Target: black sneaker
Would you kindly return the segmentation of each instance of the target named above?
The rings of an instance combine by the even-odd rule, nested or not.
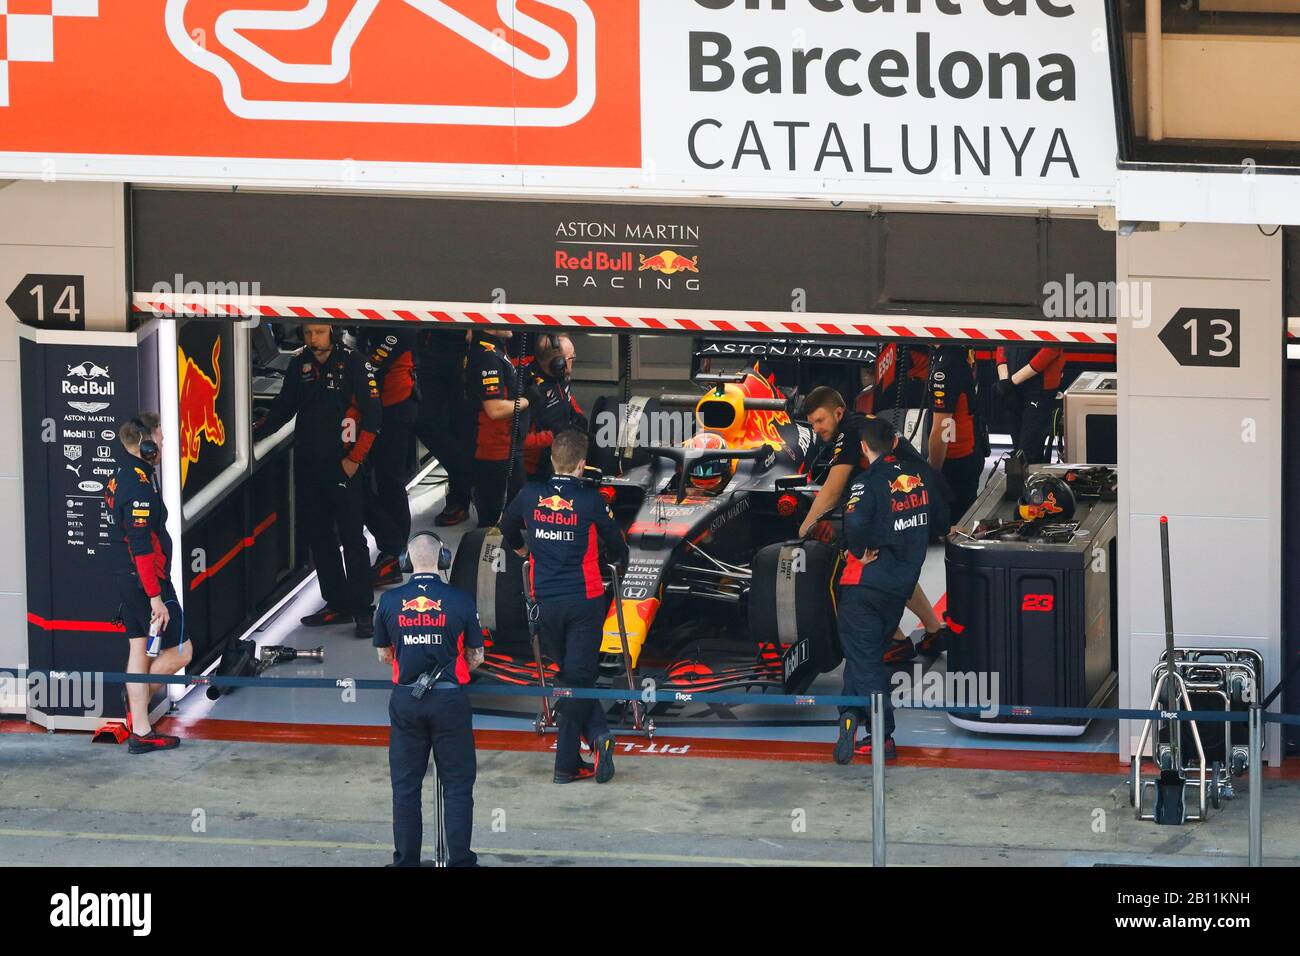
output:
[[[308,627],[319,627],[346,623],[353,620],[353,615],[327,606],[316,612],[300,619],[302,625]]]
[[[583,780],[591,779],[597,775],[595,769],[589,769],[592,765],[581,764],[575,773],[569,774],[555,772],[553,782],[557,784],[566,784]]]
[[[400,562],[397,557],[380,553],[371,569],[371,586],[380,587],[402,583],[403,577],[400,566]]]
[[[129,753],[134,754],[141,754],[164,750],[173,749],[179,746],[179,738],[175,736],[160,734],[152,730],[148,735],[139,735],[132,733],[128,740]]]
[[[597,783],[605,783],[614,777],[615,769],[613,756],[616,741],[613,734],[606,733],[596,739],[594,748],[595,778]]]
[[[906,663],[914,659],[917,655],[917,651],[910,638],[905,638],[901,641],[891,641],[889,646],[884,653],[882,659],[885,664],[894,665]]]
[[[872,745],[870,732],[858,742],[853,751],[854,755],[870,759],[872,755]],[[889,761],[897,760],[898,754],[894,739],[891,735],[885,738],[883,752],[884,760]]]
[[[923,639],[915,644],[916,651],[927,657],[936,657],[946,651],[948,640],[952,633],[946,625],[933,633],[927,632]]]
[[[368,640],[374,637],[374,629],[373,620],[369,617],[356,619],[355,628],[355,636],[359,639],[364,639]]]
[[[447,527],[461,524],[468,519],[469,515],[468,511],[468,507],[454,507],[448,506],[434,519],[434,524],[439,527]]]
[[[854,753],[854,742],[859,722],[858,715],[851,713],[840,715],[839,722],[839,735],[834,747],[833,756],[836,763],[842,765],[847,765],[852,761]]]

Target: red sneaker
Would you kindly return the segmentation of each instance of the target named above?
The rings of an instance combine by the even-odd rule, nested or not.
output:
[[[854,755],[858,757],[870,758],[872,754],[871,736],[868,734],[854,746]],[[895,742],[891,734],[884,742],[883,754],[885,761],[897,760],[898,755]]]
[[[554,773],[553,782],[557,784],[566,784],[596,777],[596,770],[590,765],[583,764],[579,766],[578,770],[572,774],[565,774],[558,772]]]
[[[129,752],[133,754],[141,754],[164,750],[173,749],[179,746],[179,738],[171,735],[165,735],[152,731],[146,735],[131,734],[128,740]]]
[[[917,655],[916,648],[910,638],[905,638],[901,641],[891,641],[889,646],[883,655],[883,662],[887,664],[901,664],[913,660]]]

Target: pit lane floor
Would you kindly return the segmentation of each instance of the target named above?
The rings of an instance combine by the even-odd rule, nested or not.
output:
[[[85,734],[0,733],[0,866],[95,866],[377,866],[391,859],[390,800],[386,753],[382,747],[269,744],[188,739],[175,751],[136,758],[119,746],[90,744]],[[623,865],[869,865],[871,858],[870,766],[835,766],[825,744],[821,763],[620,756],[612,783],[554,786],[547,752],[480,751],[474,846],[486,865],[602,866]],[[1166,828],[1133,820],[1123,774],[1032,773],[941,769],[891,765],[887,775],[888,855],[893,865],[1224,865],[1245,863],[1248,809],[1245,789],[1206,823]],[[1300,780],[1268,773],[1264,782],[1265,856],[1269,865],[1300,865]]]
[[[387,728],[387,694],[362,691],[350,702],[337,692],[307,689],[242,689],[213,703],[193,690],[177,705],[176,715],[191,726],[200,721],[231,721],[227,736],[236,735],[235,726],[274,729],[294,725],[321,727],[320,740],[343,740],[346,728]],[[314,576],[252,636],[261,644],[285,644],[301,648],[325,646],[325,661],[321,664],[292,662],[267,671],[266,678],[298,676],[390,680],[389,668],[379,663],[369,642],[355,639],[351,624],[311,630],[298,625],[299,618],[318,609],[321,603]],[[662,735],[761,742],[828,742],[834,738],[834,709],[816,708],[793,714],[790,709],[763,705],[757,693],[755,705],[731,708],[674,705],[669,712],[656,711],[655,719]],[[1095,721],[1079,737],[1047,737],[980,734],[960,729],[939,712],[899,711],[896,739],[900,746],[979,751],[1027,751],[1118,755],[1115,723]],[[535,699],[476,696],[475,729],[530,732],[537,707]],[[444,487],[437,472],[411,489],[414,528],[433,528],[433,518],[442,508]],[[946,583],[943,547],[931,547],[920,582],[941,613]],[[840,669],[819,677],[809,693],[838,694],[841,688]],[[452,549],[473,525],[472,521],[453,528],[438,530]],[[917,661],[904,666],[910,676],[917,662],[942,674],[944,657],[934,661]],[[901,623],[905,633],[920,625],[909,611]],[[265,735],[247,734],[254,741]],[[1115,706],[1114,697],[1102,706]]]

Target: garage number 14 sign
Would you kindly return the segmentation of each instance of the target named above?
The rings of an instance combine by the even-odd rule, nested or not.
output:
[[[1232,309],[1200,308],[1180,308],[1159,333],[1159,338],[1180,365],[1196,367],[1240,367],[1240,311]]]

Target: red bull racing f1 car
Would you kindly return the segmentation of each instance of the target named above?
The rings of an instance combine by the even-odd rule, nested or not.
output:
[[[602,400],[592,409],[595,428],[592,456],[601,465],[594,478],[626,536],[631,556],[619,579],[603,633],[601,672],[620,681],[653,679],[658,693],[732,689],[802,693],[818,674],[834,669],[842,659],[836,631],[834,583],[839,565],[839,550],[818,541],[797,541],[799,526],[818,487],[810,483],[806,459],[814,438],[811,427],[790,417],[787,396],[755,366],[737,372],[696,375],[705,393],[631,400],[620,412],[616,440],[601,440]],[[520,558],[503,546],[500,532],[494,528],[469,532],[458,547],[451,582],[476,597],[482,623],[493,639],[479,678],[530,685],[539,681],[539,663],[531,647]],[[663,432],[681,423],[673,441],[663,441]],[[540,661],[548,679],[558,671],[552,663]],[[683,431],[696,433],[682,442]]]

